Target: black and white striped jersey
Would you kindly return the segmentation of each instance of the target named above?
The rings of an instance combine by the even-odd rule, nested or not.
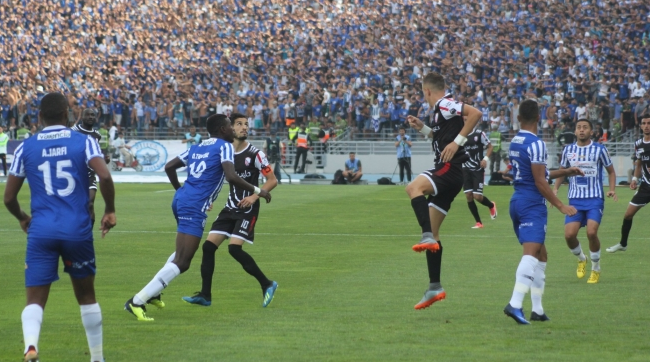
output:
[[[464,126],[464,120],[462,115],[463,103],[453,99],[451,94],[447,94],[435,104],[429,118],[428,125],[433,131],[433,135],[432,146],[435,157],[436,164],[442,163],[441,158],[441,153],[447,145],[453,142]],[[464,163],[469,158],[463,146],[459,146],[457,152],[449,163]]]
[[[467,141],[464,146],[465,150],[469,156],[469,160],[463,163],[463,168],[473,171],[481,171],[483,170],[480,165],[481,162],[484,157],[484,152],[487,147],[490,143],[489,139],[485,133],[477,129],[470,133],[467,137]]]
[[[83,134],[88,135],[94,138],[99,142],[100,141],[102,137],[100,133],[96,130],[94,129],[88,130],[82,127],[80,122],[72,127],[71,128],[72,130]],[[95,173],[89,166],[88,168],[88,174],[90,182],[91,188],[96,187],[95,182]]]
[[[249,144],[245,149],[238,153],[235,153],[234,162],[235,172],[243,179],[256,187],[259,183],[260,173],[266,175],[272,172],[267,157],[264,152]],[[243,190],[230,183],[230,192],[226,203],[225,208],[236,214],[255,215],[259,214],[259,200],[249,208],[239,208],[238,205],[240,201],[252,194],[252,192]]]
[[[650,186],[650,141],[645,143],[643,137],[635,142],[635,156],[637,160],[641,160],[642,173],[641,178],[643,182]]]

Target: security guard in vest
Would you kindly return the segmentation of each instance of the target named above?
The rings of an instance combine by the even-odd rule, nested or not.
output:
[[[266,139],[264,146],[264,151],[268,157],[269,163],[273,165],[274,174],[279,184],[281,184],[281,175],[280,171],[281,163],[281,156],[280,151],[282,144],[280,138],[275,130],[271,130],[271,137]]]
[[[300,124],[300,130],[296,136],[296,156],[294,164],[294,173],[303,173],[305,172],[305,165],[308,151],[310,147],[312,142],[309,136],[309,133],[304,129],[306,128],[304,124]],[[298,171],[298,166],[299,160],[302,155],[302,164],[299,172]]]
[[[7,176],[7,165],[6,161],[7,147],[9,139],[9,137],[4,131],[2,126],[0,126],[0,160],[2,164],[3,172],[3,176]]]
[[[498,131],[498,124],[494,122],[491,126],[492,131],[489,136],[490,142],[493,147],[492,152],[489,158],[490,160],[490,175],[495,172],[500,171],[501,161],[501,143],[503,139],[502,133]]]

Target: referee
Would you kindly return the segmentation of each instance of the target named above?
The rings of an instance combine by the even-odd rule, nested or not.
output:
[[[422,89],[426,103],[433,105],[429,118],[429,125],[425,125],[421,120],[412,116],[407,117],[410,126],[431,139],[435,158],[434,167],[417,176],[406,188],[414,211],[422,232],[422,238],[419,243],[413,246],[413,250],[417,252],[426,251],[427,261],[430,283],[421,301],[415,305],[415,309],[423,309],[440,300],[445,299],[446,295],[440,283],[441,262],[443,249],[439,238],[439,229],[447,214],[455,197],[461,190],[463,182],[462,164],[469,159],[463,147],[469,134],[476,126],[483,114],[473,107],[453,99],[451,94],[445,94],[446,86],[443,75],[433,72],[427,74],[422,81]]]
[[[411,181],[412,174],[411,167],[411,152],[412,142],[410,136],[405,134],[405,127],[399,127],[399,134],[396,138],[395,146],[397,150],[397,158],[400,171],[400,183],[404,183],[405,170],[408,183],[412,182]]]

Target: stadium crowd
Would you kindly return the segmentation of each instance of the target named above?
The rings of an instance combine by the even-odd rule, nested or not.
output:
[[[642,1],[618,1],[442,0],[438,1],[316,0],[140,0],[24,0],[0,2],[0,95],[2,99],[1,123],[9,127],[11,137],[24,137],[38,130],[38,105],[45,92],[64,91],[71,105],[70,122],[78,120],[84,107],[99,107],[102,123],[109,127],[113,124],[133,136],[146,137],[181,134],[192,124],[201,130],[210,114],[237,112],[248,116],[256,132],[284,131],[291,122],[306,124],[312,132],[318,132],[321,124],[337,134],[350,130],[359,138],[392,137],[408,115],[426,116],[429,106],[422,103],[420,79],[429,71],[444,73],[455,97],[482,110],[483,126],[511,136],[517,129],[517,102],[534,97],[541,102],[541,127],[548,138],[581,116],[601,124],[604,134],[617,135],[636,127],[638,118],[648,108],[650,89],[650,3]]]

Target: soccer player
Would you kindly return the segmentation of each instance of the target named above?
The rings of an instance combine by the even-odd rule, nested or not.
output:
[[[600,243],[597,233],[602,218],[604,207],[602,176],[602,169],[606,168],[609,178],[609,190],[606,197],[612,197],[617,201],[615,190],[616,182],[616,174],[606,147],[591,140],[593,128],[591,122],[585,119],[579,119],[575,127],[576,143],[566,146],[562,152],[561,168],[578,167],[585,173],[584,177],[569,177],[569,205],[574,206],[578,213],[574,216],[565,216],[565,238],[568,246],[572,253],[578,257],[577,278],[584,278],[587,261],[577,237],[579,229],[586,226],[592,265],[591,274],[587,282],[593,284],[599,282],[600,270]],[[560,177],[555,181],[554,194],[556,195],[565,177]]]
[[[636,156],[634,176],[630,184],[630,188],[634,190],[638,189],[629,204],[624,216],[621,232],[621,239],[619,243],[607,249],[607,252],[613,253],[619,251],[623,251],[627,250],[629,232],[630,232],[634,215],[643,207],[650,202],[650,114],[647,114],[642,117],[640,128],[643,133],[643,137],[635,142],[635,158]],[[639,178],[642,179],[639,185]]]
[[[82,115],[81,122],[70,128],[73,130],[92,137],[99,142],[101,139],[101,134],[96,130],[93,127],[98,117],[99,113],[96,108],[87,108],[83,110]],[[88,168],[89,186],[89,207],[91,222],[94,227],[95,220],[94,205],[97,189],[97,180],[94,171],[90,168]]]
[[[203,255],[201,267],[202,286],[201,291],[190,297],[182,297],[186,302],[205,306],[211,305],[211,290],[215,264],[215,253],[224,240],[230,238],[228,249],[232,257],[239,262],[247,273],[256,278],[262,288],[263,300],[263,308],[269,305],[278,286],[277,282],[269,280],[260,269],[252,257],[242,249],[245,242],[253,244],[255,225],[258,219],[260,205],[259,196],[230,184],[229,196],[225,206],[212,225],[208,240],[202,245]],[[237,174],[252,185],[258,186],[260,172],[268,179],[261,188],[269,192],[277,186],[277,180],[265,154],[247,141],[249,126],[247,117],[241,114],[234,113],[230,116],[234,123],[235,137],[233,144],[235,152],[234,163]]]
[[[92,228],[88,207],[88,166],[97,174],[101,193],[105,201],[105,213],[101,221],[102,238],[116,224],[113,183],[97,141],[91,137],[66,128],[68,113],[68,101],[61,93],[51,93],[44,96],[40,104],[39,119],[45,127],[41,132],[27,139],[17,148],[5,189],[4,202],[9,212],[19,220],[22,229],[28,234],[25,267],[25,279],[27,302],[21,316],[25,346],[24,362],[37,362],[39,357],[38,343],[45,305],[48,299],[51,284],[58,279],[58,259],[63,259],[64,271],[70,275],[75,295],[81,310],[81,317],[87,336],[91,361],[103,362],[102,337],[102,313],[95,297],[94,282],[96,270]],[[21,209],[17,197],[26,177],[31,193],[31,217]]]
[[[547,216],[546,199],[564,214],[571,216],[576,215],[576,210],[573,206],[563,205],[548,185],[548,178],[556,178],[562,176],[584,175],[581,170],[575,167],[549,172],[546,167],[547,157],[546,143],[537,137],[540,113],[538,103],[533,100],[525,100],[520,105],[518,117],[521,129],[511,141],[509,152],[509,158],[513,168],[515,190],[510,203],[510,214],[516,236],[523,247],[523,255],[516,272],[516,282],[511,300],[504,310],[505,314],[521,324],[531,324],[526,320],[522,307],[523,299],[530,289],[533,309],[530,319],[534,321],[545,321],[549,319],[544,312],[541,302],[545,284],[545,272],[547,260],[547,253],[544,243],[547,226]]]
[[[422,238],[412,249],[417,252],[426,251],[426,255],[430,284],[421,301],[415,305],[415,309],[427,308],[435,302],[445,298],[446,294],[440,283],[441,260],[443,250],[439,234],[440,227],[463,183],[462,164],[468,160],[468,156],[463,147],[469,134],[476,126],[481,116],[481,112],[475,108],[454,100],[451,95],[445,93],[446,85],[442,75],[432,72],[425,76],[422,83],[422,89],[426,102],[432,106],[427,127],[422,121],[410,115],[407,119],[411,126],[427,137],[431,137],[435,160],[434,168],[426,171],[419,175],[405,188],[422,231]]]
[[[488,137],[478,127],[474,131],[467,136],[467,141],[464,147],[469,156],[469,160],[464,163],[462,167],[464,182],[463,186],[469,209],[475,219],[476,223],[472,228],[475,229],[484,228],[476,204],[474,200],[489,208],[491,218],[496,220],[497,214],[496,204],[483,195],[484,177],[485,169],[493,149],[492,145]],[[486,147],[486,155],[483,157],[483,152]]]
[[[177,222],[176,250],[169,258],[165,265],[143,289],[125,303],[125,310],[129,311],[140,321],[153,321],[153,318],[147,317],[145,304],[151,304],[162,309],[164,305],[160,298],[160,293],[176,277],[189,269],[191,261],[200,243],[207,217],[206,212],[218,196],[225,178],[232,185],[265,198],[269,203],[272,197],[268,192],[250,184],[237,175],[234,165],[234,152],[232,144],[234,132],[230,118],[221,113],[208,117],[206,125],[211,138],[192,147],[167,163],[165,169],[171,184],[176,190],[172,205],[172,209]],[[179,183],[176,170],[187,166],[188,176],[183,186]]]

